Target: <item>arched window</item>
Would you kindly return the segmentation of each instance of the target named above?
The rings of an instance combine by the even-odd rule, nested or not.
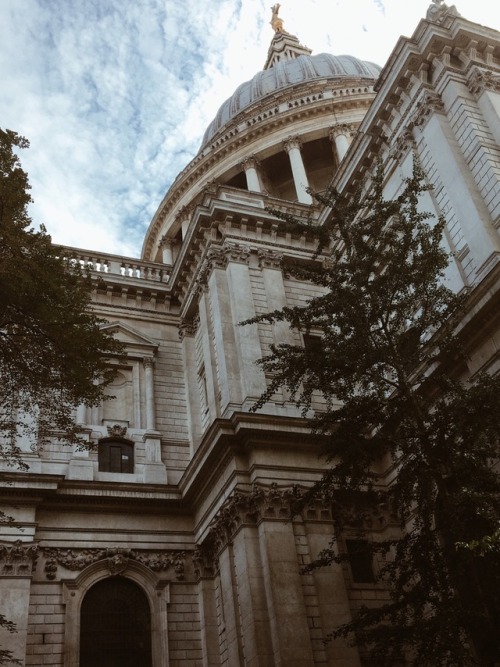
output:
[[[80,667],[152,667],[151,638],[151,616],[148,601],[145,594],[137,584],[123,577],[112,577],[101,581],[90,588],[83,600],[81,608],[80,641]]]
[[[98,466],[99,472],[126,473],[134,473],[134,446],[132,442],[123,439],[109,438],[104,438],[99,441],[98,448]]]

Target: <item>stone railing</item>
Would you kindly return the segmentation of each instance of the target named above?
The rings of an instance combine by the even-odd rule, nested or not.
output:
[[[61,247],[62,253],[80,263],[82,267],[87,268],[94,274],[96,274],[104,279],[109,278],[122,277],[126,279],[135,279],[139,281],[144,281],[167,284],[170,277],[170,268],[160,263],[151,262],[99,252],[67,247]]]

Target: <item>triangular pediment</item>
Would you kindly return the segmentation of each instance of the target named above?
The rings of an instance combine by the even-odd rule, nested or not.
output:
[[[150,355],[155,353],[158,347],[158,343],[146,336],[129,325],[116,321],[102,325],[101,329],[114,334],[115,338],[124,344],[128,353],[138,352],[143,355],[149,353]]]

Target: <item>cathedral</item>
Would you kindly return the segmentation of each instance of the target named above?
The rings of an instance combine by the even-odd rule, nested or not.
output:
[[[97,407],[80,406],[75,417],[89,448],[82,451],[54,443],[38,453],[20,442],[28,470],[5,469],[1,506],[15,521],[3,528],[0,543],[0,612],[16,625],[17,633],[0,632],[0,643],[26,665],[63,667],[362,667],[359,649],[340,640],[326,643],[322,640],[360,605],[381,599],[385,593],[366,571],[366,564],[334,566],[304,574],[300,571],[331,541],[334,521],[329,507],[312,505],[291,520],[289,507],[296,493],[319,479],[324,468],[319,443],[284,390],[257,412],[250,411],[271,380],[256,363],[274,342],[307,343],[284,323],[239,326],[240,322],[282,307],[304,304],[318,288],[289,276],[280,269],[283,258],[308,261],[316,248],[314,238],[286,233],[270,208],[315,220],[319,226],[328,214],[309,194],[333,184],[340,191],[370,179],[378,157],[383,160],[387,197],[396,196],[417,155],[432,189],[425,193],[424,208],[446,219],[445,241],[452,258],[446,277],[452,288],[470,293],[470,308],[463,326],[468,343],[468,372],[496,372],[500,364],[499,292],[500,284],[500,32],[463,18],[455,7],[434,0],[410,38],[400,38],[383,68],[349,55],[314,54],[286,29],[275,4],[271,24],[274,32],[263,69],[224,102],[204,134],[198,153],[179,175],[161,201],[146,234],[140,259],[78,249],[74,251],[97,279],[93,298],[96,311],[126,347],[126,358],[116,362],[116,376],[108,391],[114,398]],[[384,515],[370,518],[372,530],[390,530]]]

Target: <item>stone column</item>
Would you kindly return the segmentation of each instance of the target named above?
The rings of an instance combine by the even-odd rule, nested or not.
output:
[[[11,634],[5,629],[0,629],[0,644],[2,649],[11,651],[15,658],[19,659],[21,664],[25,665],[31,581],[32,572],[38,553],[38,546],[33,543],[23,543],[20,539],[8,545],[0,546],[0,599],[2,603],[2,610],[6,615],[8,620],[14,623],[16,632]]]
[[[256,315],[249,268],[250,253],[249,249],[241,245],[228,243],[224,247],[228,262],[227,269],[227,275],[234,333],[243,401],[243,407],[249,399],[251,406],[262,394],[266,388],[265,376],[261,368],[254,363],[262,356],[262,352],[257,324],[239,326],[240,322],[252,319]]]
[[[258,170],[259,163],[255,157],[251,156],[244,160],[241,164],[245,171],[247,182],[247,186],[249,191],[259,192],[263,192],[263,190]]]
[[[241,382],[241,368],[238,362],[238,352],[235,331],[235,316],[232,309],[228,277],[226,273],[227,265],[227,257],[224,249],[212,248],[209,253],[207,259],[207,272],[210,272],[208,279],[208,293],[210,305],[212,331],[219,378],[220,405],[222,414],[231,405],[240,406],[242,401]]]
[[[166,236],[163,236],[160,241],[160,246],[162,249],[162,260],[164,264],[171,266],[173,265],[173,251],[174,239],[170,238]]]
[[[198,578],[198,596],[200,608],[200,626],[202,650],[202,667],[220,667],[220,657],[217,612],[214,553],[199,546],[193,554],[193,561],[195,568],[195,574]]]
[[[234,560],[232,544],[230,542],[222,551],[219,558],[220,578],[220,583],[223,593],[222,600],[226,631],[227,649],[227,664],[233,666],[242,665],[246,664],[243,651],[241,621],[237,599],[234,565]]]
[[[251,667],[273,667],[277,664],[274,659],[264,579],[259,548],[259,539],[257,527],[247,525],[242,527],[233,538],[233,545],[235,580],[238,587],[238,594],[239,610],[241,618],[241,629],[245,651],[245,664]]]
[[[143,437],[145,445],[146,461],[144,465],[144,481],[147,483],[167,483],[167,478],[165,466],[161,459],[161,444],[160,433],[155,430],[155,417],[154,374],[153,370],[154,364],[154,357],[145,357],[143,360],[145,384],[146,414],[146,431]]]
[[[261,554],[270,620],[270,626],[274,655],[280,657],[282,661],[274,663],[295,667],[313,667],[314,661],[307,619],[307,615],[292,525],[288,522],[263,520],[259,526],[259,533]]]
[[[480,270],[492,253],[500,251],[500,241],[497,231],[491,221],[491,214],[479,190],[450,125],[441,99],[436,95],[428,93],[421,102],[413,118],[414,130],[419,156],[433,186],[437,202],[446,217],[448,230],[452,242],[461,256],[461,261],[464,272],[471,284],[481,279]]]
[[[154,393],[154,376],[153,372],[154,362],[154,357],[145,357],[143,360],[145,376],[145,388],[146,410],[146,430],[155,430],[155,416]]]
[[[76,423],[79,425],[85,425],[87,422],[87,407],[84,403],[80,403],[77,407],[76,414]]]
[[[179,209],[176,215],[176,220],[180,221],[181,231],[182,240],[184,240],[187,234],[193,210],[193,206],[184,206]]]
[[[297,197],[300,203],[312,204],[313,200],[311,196],[307,191],[309,185],[300,149],[301,143],[298,137],[289,137],[284,143],[284,147],[289,156]]]
[[[265,250],[263,249],[258,251],[259,265],[261,267],[266,297],[266,307],[269,312],[282,309],[287,305],[286,300],[285,288],[283,278],[283,273],[281,268],[282,254],[271,250]],[[294,344],[294,335],[287,321],[273,323],[273,340],[274,344],[286,343],[289,344]]]
[[[350,125],[344,124],[333,126],[330,131],[329,136],[334,145],[337,158],[339,163],[342,161],[350,145],[352,129]]]
[[[179,336],[182,343],[184,376],[187,395],[188,416],[188,426],[191,445],[191,454],[194,454],[201,440],[202,429],[201,422],[202,407],[200,393],[198,383],[198,372],[196,358],[196,346],[195,337],[200,319],[198,315],[189,319],[183,319],[179,326]]]

